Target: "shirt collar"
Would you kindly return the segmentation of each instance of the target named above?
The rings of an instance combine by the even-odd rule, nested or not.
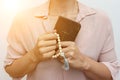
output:
[[[80,21],[86,17],[92,15],[96,14],[96,11],[92,8],[86,6],[79,2],[78,3],[79,7],[79,11],[77,19],[77,21]],[[34,15],[35,17],[40,18],[47,18],[48,17],[49,9],[49,4],[50,0],[47,1],[47,2],[38,7]]]

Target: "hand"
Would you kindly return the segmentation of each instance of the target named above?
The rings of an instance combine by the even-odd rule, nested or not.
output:
[[[56,46],[57,40],[56,42],[57,36],[53,33],[55,32],[50,32],[52,33],[47,33],[39,36],[39,38],[36,45],[33,49],[33,53],[39,61],[42,61],[52,58],[52,57],[55,53]]]
[[[88,65],[85,60],[86,57],[80,52],[78,48],[75,44],[75,42],[68,41],[65,41],[61,42],[61,45],[63,49],[62,49],[65,54],[66,58],[67,58],[69,63],[71,67],[77,69],[81,70],[87,68],[88,66]],[[61,57],[57,58],[62,62],[64,61]]]

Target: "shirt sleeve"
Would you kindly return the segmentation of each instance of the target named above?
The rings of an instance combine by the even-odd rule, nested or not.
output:
[[[106,65],[106,66],[109,70],[111,73],[113,80],[116,80],[117,74],[118,74],[120,69],[120,65],[117,59],[114,45],[114,40],[112,28],[111,22],[108,20],[106,24],[108,28],[108,35],[105,42],[102,50],[99,58],[99,61],[105,65]]]
[[[24,32],[23,34],[22,29],[23,23],[21,21],[20,15],[19,17],[16,17],[15,20],[14,20],[12,25],[8,34],[7,40],[8,42],[7,53],[4,63],[4,67],[5,67],[12,64],[15,60],[23,56],[26,52],[26,51],[23,44],[22,45],[23,40],[23,36]],[[17,80],[16,79],[13,79],[13,80]],[[19,80],[21,79],[17,79],[18,80]]]
[[[22,20],[22,16],[18,15],[17,15],[13,21],[13,23],[8,34],[7,41],[8,41],[7,54],[5,61],[5,66],[8,65],[10,65],[14,60],[19,58],[23,56],[25,52],[26,52],[23,43],[22,45],[24,33],[23,32],[23,28],[22,30],[23,24],[24,24]]]

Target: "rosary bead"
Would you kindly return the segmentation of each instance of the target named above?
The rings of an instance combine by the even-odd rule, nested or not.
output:
[[[64,61],[64,66],[62,67],[66,70],[69,70],[69,63],[65,56],[64,51],[63,53],[62,48],[60,38],[59,34],[55,33],[55,34],[57,37],[58,45],[59,53],[54,55],[53,57],[52,55],[52,58],[56,58],[60,56],[63,57]]]

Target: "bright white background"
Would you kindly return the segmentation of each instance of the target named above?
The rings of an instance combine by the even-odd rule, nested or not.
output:
[[[85,4],[90,6],[94,8],[98,8],[104,10],[109,16],[111,20],[113,25],[113,29],[114,33],[115,41],[116,50],[119,61],[120,61],[120,8],[119,10],[120,6],[120,1],[118,0],[78,0]],[[12,20],[15,15],[15,13],[13,13],[4,9],[2,5],[2,3],[3,5],[2,0],[0,0],[0,80],[11,80],[10,78],[5,72],[3,68],[3,62],[6,54],[6,50],[7,44],[6,37],[9,30],[10,26],[12,22]],[[45,1],[47,0],[23,0],[24,2],[22,6],[25,8],[29,8],[30,7],[36,6],[44,2]],[[118,79],[116,80],[120,80],[120,75],[118,75]],[[11,0],[7,0],[9,1]]]

